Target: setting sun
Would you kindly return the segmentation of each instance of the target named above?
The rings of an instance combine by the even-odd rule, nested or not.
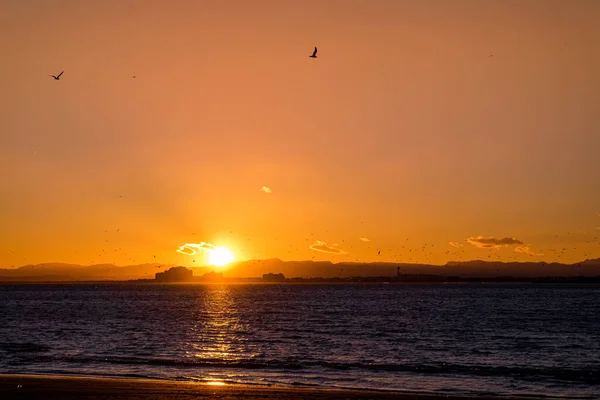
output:
[[[234,256],[232,252],[228,248],[224,247],[217,247],[209,251],[208,258],[210,264],[217,266],[222,266],[226,265],[230,263],[234,260]]]

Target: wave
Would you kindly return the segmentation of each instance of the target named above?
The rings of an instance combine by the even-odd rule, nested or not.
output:
[[[119,365],[135,365],[232,369],[255,370],[304,370],[308,372],[324,370],[335,371],[354,371],[403,373],[427,375],[460,375],[465,376],[514,378],[529,381],[548,380],[556,382],[568,382],[592,385],[600,384],[600,368],[581,369],[577,368],[512,366],[468,365],[445,363],[411,364],[375,363],[348,363],[291,359],[275,360],[242,359],[236,360],[208,359],[179,359],[113,356],[92,356],[80,355],[70,356],[58,355],[54,356],[39,354],[23,354],[20,360],[30,362],[48,362],[112,364]]]

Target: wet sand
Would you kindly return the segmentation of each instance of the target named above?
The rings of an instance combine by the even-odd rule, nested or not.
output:
[[[436,395],[426,395],[405,393],[373,391],[346,390],[305,389],[257,386],[236,385],[214,386],[203,383],[137,379],[35,375],[24,375],[0,374],[0,399],[42,399],[49,400],[57,399],[125,400],[152,400],[175,399],[179,400],[204,399],[267,399],[271,400],[282,399],[288,400],[311,399],[343,399],[350,400],[361,399],[384,400],[394,399],[413,400],[472,400],[476,397]]]

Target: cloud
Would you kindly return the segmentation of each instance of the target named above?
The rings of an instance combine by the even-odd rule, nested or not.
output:
[[[370,242],[370,239],[366,237],[361,237],[360,240],[364,242]]]
[[[337,244],[328,245],[328,244],[322,241],[314,241],[316,242],[309,246],[309,248],[315,251],[332,254],[338,254],[342,255],[349,254],[338,247],[337,248]]]
[[[197,244],[193,243],[183,244],[185,245],[180,246],[177,252],[187,255],[194,255],[198,253],[198,251],[207,251],[215,249],[217,247],[212,244],[204,242],[202,242]]]
[[[543,256],[543,254],[539,253],[535,253],[530,247],[526,246],[517,246],[516,248],[515,246],[514,252],[523,253],[523,254],[539,256]]]
[[[265,186],[262,186],[261,191],[265,192],[266,193],[272,193],[272,191],[269,187]]]
[[[502,239],[497,239],[492,237],[486,238],[482,236],[472,237],[465,239],[468,243],[479,248],[488,248],[497,249],[504,246],[515,245],[523,245],[523,242],[514,238],[506,237]]]
[[[455,242],[452,241],[448,243],[450,245],[454,247],[463,247],[463,244],[462,244]]]

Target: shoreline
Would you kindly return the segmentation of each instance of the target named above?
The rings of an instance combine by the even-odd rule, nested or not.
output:
[[[312,399],[318,400],[331,399],[360,400],[364,399],[381,400],[438,400],[442,399],[453,400],[495,399],[510,400],[522,399],[520,397],[456,395],[378,390],[307,388],[294,388],[275,386],[226,384],[218,385],[202,382],[122,377],[104,377],[84,375],[6,374],[0,374],[0,397],[7,399],[65,399],[84,398],[92,400],[101,399],[127,400],[140,399],[156,400],[169,399],[187,400],[203,398],[218,399],[250,399],[289,400]],[[533,399],[527,395],[528,400]]]
[[[71,281],[15,280],[0,280],[0,285],[119,285],[123,284],[145,286],[158,286],[173,285],[177,286],[214,285],[351,285],[355,284],[368,285],[379,285],[383,284],[396,285],[485,285],[520,285],[524,284],[545,286],[550,285],[587,285],[591,286],[600,285],[600,276],[595,276],[575,279],[560,277],[548,277],[499,280],[495,278],[469,278],[461,280],[448,280],[416,281],[406,280],[402,281],[394,280],[371,280],[329,279],[315,280],[307,279],[302,281],[295,280],[276,282],[232,280],[216,281],[162,282],[153,280],[75,280]]]

